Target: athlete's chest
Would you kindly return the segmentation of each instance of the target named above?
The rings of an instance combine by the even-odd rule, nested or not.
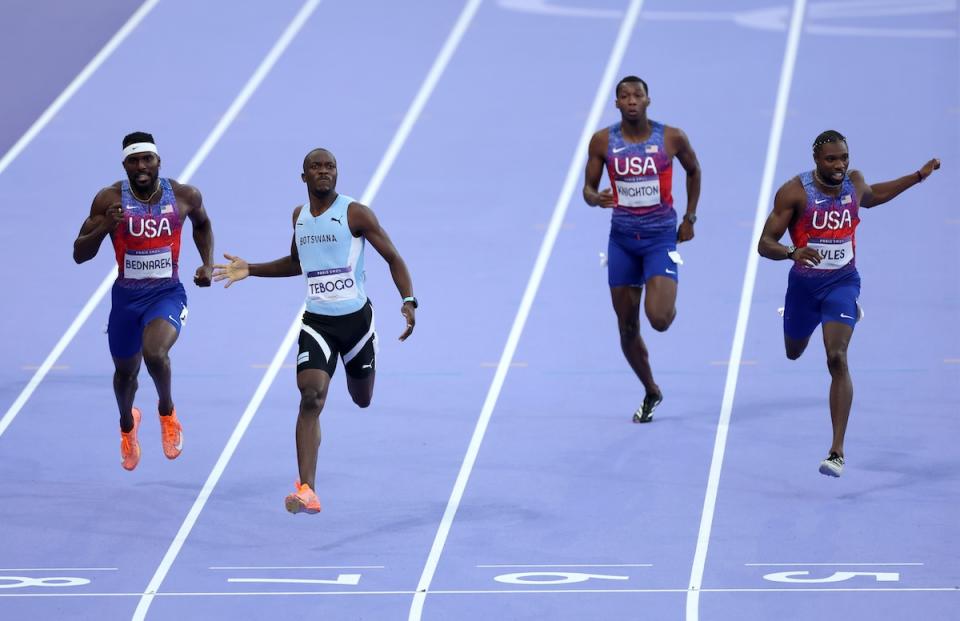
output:
[[[296,238],[298,246],[301,250],[331,251],[350,243],[352,239],[345,212],[329,211],[314,217],[309,213],[299,218],[296,224]]]
[[[166,237],[171,237],[179,233],[181,222],[181,215],[180,210],[175,199],[154,204],[145,204],[130,200],[124,201],[122,206],[124,213],[122,224],[125,237],[135,239],[144,239],[148,240]]]
[[[673,154],[669,152],[661,136],[653,136],[648,140],[640,142],[626,142],[622,135],[612,134],[608,145],[606,161],[611,172],[618,176],[648,176],[661,174],[670,168],[672,164]]]
[[[859,222],[858,213],[858,201],[854,191],[850,189],[846,189],[835,196],[818,193],[811,193],[807,198],[803,218],[803,223],[807,229],[814,232],[829,231],[849,231],[854,229]]]

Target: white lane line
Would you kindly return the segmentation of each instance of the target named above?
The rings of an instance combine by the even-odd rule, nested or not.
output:
[[[262,402],[299,334],[302,323],[301,317],[305,307],[302,303],[283,340],[255,392],[194,503],[151,580],[134,614],[133,621],[143,621],[150,605],[186,540]],[[469,0],[465,6],[401,123],[362,196],[361,202],[370,205],[387,173],[393,164],[411,130],[457,47],[480,4],[480,0]],[[320,0],[309,0],[276,45],[285,41],[284,46],[290,41]]]
[[[324,569],[383,569],[386,567],[381,565],[377,566],[363,565],[365,566],[212,566],[207,568],[211,570],[301,570]]]
[[[308,0],[280,38],[263,60],[189,162],[181,174],[176,177],[180,183],[187,183],[218,142],[264,79],[309,14],[314,10],[320,0]],[[57,343],[15,401],[0,420],[0,436],[1,436],[45,377],[63,352],[95,309],[110,290],[118,274],[118,268],[114,265]]]
[[[756,249],[771,199],[773,184],[800,38],[806,0],[794,0],[790,24],[778,87],[775,111],[770,132],[761,187],[755,213],[754,224],[741,293],[737,321],[731,351],[713,452],[686,602],[686,621],[698,621],[699,598],[714,515],[720,477],[727,440],[729,424],[740,369],[759,258]]]
[[[260,583],[283,584],[326,584],[349,585],[358,585],[361,578],[361,574],[339,574],[337,580],[319,579],[287,578],[228,578],[226,582],[235,583]]]
[[[159,0],[147,0],[135,11],[125,23],[61,93],[0,160],[0,174],[2,174],[19,155],[50,122],[63,107],[131,33],[154,7],[158,4]]]
[[[408,617],[409,621],[417,621],[421,618],[423,606],[455,516],[471,473],[492,414],[513,359],[516,349],[562,224],[568,206],[580,175],[590,139],[613,90],[616,74],[637,21],[643,0],[631,0],[606,66],[605,70],[571,162],[565,181],[555,207],[494,376],[486,397],[460,469],[418,584]]]
[[[888,566],[923,566],[925,563],[913,563],[909,562],[899,563],[874,563],[852,562],[846,563],[745,563],[744,566],[759,567],[786,567],[809,566],[824,566],[828,567],[839,566],[863,566],[867,567]]]
[[[476,565],[477,568],[565,568],[576,567],[580,568],[593,567],[652,567],[652,564],[487,564],[485,565]]]
[[[22,572],[30,572],[34,571],[38,572],[51,571],[117,571],[119,568],[111,567],[69,567],[65,568],[59,567],[54,567],[50,568],[0,568],[0,572],[11,572],[15,571]]]
[[[416,592],[405,590],[358,591],[251,591],[211,592],[171,592],[155,593],[156,597],[200,597],[217,596],[222,597],[245,596],[357,596],[380,595],[412,595]],[[702,592],[718,593],[815,592],[819,593],[834,592],[844,593],[859,592],[960,592],[960,587],[949,586],[945,587],[877,587],[857,588],[849,587],[835,588],[809,587],[787,588],[708,588]],[[614,593],[686,593],[688,588],[614,589],[578,589],[544,588],[539,589],[463,590],[440,590],[430,591],[433,595],[517,594],[538,595],[553,594]],[[34,593],[0,593],[0,598],[9,597],[141,597],[142,593],[127,592],[103,593],[84,592],[62,593]]]

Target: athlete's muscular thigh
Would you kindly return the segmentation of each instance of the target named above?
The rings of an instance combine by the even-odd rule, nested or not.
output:
[[[677,294],[677,281],[665,276],[654,276],[646,282],[646,295],[644,301],[644,306],[647,317],[653,327],[658,330],[665,330],[671,324],[676,313],[675,306]]]
[[[144,329],[142,343],[142,352],[147,356],[165,355],[172,347],[178,339],[179,333],[176,328],[166,320],[161,318],[156,318],[149,322]]]

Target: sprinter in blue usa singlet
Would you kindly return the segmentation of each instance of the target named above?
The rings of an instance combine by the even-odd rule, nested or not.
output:
[[[648,322],[656,331],[666,331],[674,320],[679,268],[682,261],[676,243],[692,240],[700,191],[700,168],[696,155],[683,131],[648,119],[649,93],[646,83],[635,75],[621,79],[616,88],[616,106],[621,116],[621,121],[595,133],[590,142],[583,194],[588,205],[612,209],[607,257],[608,281],[617,318],[622,352],[646,391],[642,404],[633,415],[634,422],[651,422],[655,407],[662,401],[663,393],[653,377],[648,351],[640,335],[639,318],[641,299]],[[679,160],[686,174],[687,207],[678,229],[672,194],[674,157]],[[605,167],[611,188],[598,190]]]
[[[757,250],[764,257],[774,260],[792,260],[783,312],[784,343],[787,357],[793,361],[801,356],[817,326],[821,324],[828,368],[831,376],[829,404],[833,433],[832,442],[826,458],[821,461],[819,471],[825,476],[839,477],[845,465],[844,438],[852,404],[853,388],[847,364],[847,351],[856,324],[863,315],[858,300],[860,293],[860,277],[856,263],[856,229],[860,221],[860,208],[870,208],[888,202],[905,190],[922,181],[941,165],[938,159],[931,159],[916,171],[894,180],[868,185],[859,171],[849,171],[849,153],[845,137],[835,130],[828,130],[818,135],[813,144],[814,169],[796,176],[781,186],[776,195],[773,209],[762,231]],[[792,243],[786,247],[779,241],[788,230]]]
[[[292,513],[318,513],[321,509],[315,482],[320,436],[319,418],[338,359],[343,360],[348,390],[355,404],[363,408],[370,405],[373,393],[376,364],[377,342],[373,309],[365,290],[364,249],[368,241],[388,264],[402,301],[400,309],[406,326],[399,338],[402,342],[413,333],[418,302],[413,293],[412,280],[405,263],[371,209],[352,198],[336,192],[338,169],[335,157],[327,149],[313,149],[304,159],[301,177],[308,189],[308,202],[293,210],[293,238],[289,255],[267,263],[249,264],[241,258],[226,254],[231,263],[214,266],[214,281],[226,280],[226,287],[249,276],[272,277],[304,275],[305,299],[297,359],[297,383],[300,393],[300,403],[296,426],[296,440],[299,475],[295,491],[285,498],[285,508]]]
[[[139,462],[141,451],[137,435],[142,412],[134,405],[138,374],[143,361],[154,381],[159,398],[158,408],[164,454],[168,459],[175,459],[182,451],[183,433],[172,399],[170,350],[176,342],[187,316],[186,294],[179,278],[180,236],[184,220],[190,218],[194,239],[203,263],[196,271],[193,282],[199,287],[209,287],[213,265],[213,238],[212,227],[197,189],[159,176],[160,160],[153,137],[148,133],[134,132],[123,139],[123,166],[128,178],[100,190],[74,244],[74,259],[79,264],[94,257],[106,236],[111,237],[118,271],[112,290],[112,303],[108,326],[108,343],[115,367],[113,386],[120,414],[121,442],[121,465],[131,471]]]

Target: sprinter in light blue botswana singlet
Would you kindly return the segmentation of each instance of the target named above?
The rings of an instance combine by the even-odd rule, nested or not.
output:
[[[588,205],[613,209],[607,255],[608,281],[619,327],[621,350],[646,391],[643,402],[633,415],[633,422],[648,423],[664,395],[653,377],[647,350],[639,331],[639,315],[642,292],[645,287],[644,310],[651,327],[658,331],[667,331],[676,315],[675,307],[680,259],[676,243],[693,239],[700,188],[700,166],[684,131],[648,119],[649,93],[645,82],[633,75],[619,81],[616,90],[616,106],[621,116],[621,121],[595,133],[590,142],[583,194]],[[679,160],[686,174],[687,208],[678,230],[672,192],[674,156]],[[611,187],[600,192],[599,186],[606,167]]]
[[[364,251],[368,241],[388,264],[401,298],[400,312],[406,324],[399,340],[404,341],[414,330],[417,300],[413,295],[412,281],[406,265],[371,209],[336,191],[338,171],[335,157],[327,149],[315,149],[305,156],[301,177],[307,187],[309,201],[293,211],[293,238],[289,255],[268,263],[248,264],[242,259],[228,255],[229,264],[215,266],[214,280],[227,280],[226,286],[249,276],[273,277],[303,275],[306,296],[297,357],[297,384],[300,391],[300,404],[296,426],[296,439],[299,475],[295,491],[285,498],[285,508],[292,513],[317,513],[322,509],[316,493],[315,477],[320,437],[319,417],[339,358],[343,360],[348,390],[355,404],[363,408],[370,406],[374,385],[377,345],[373,309],[365,291]]]

